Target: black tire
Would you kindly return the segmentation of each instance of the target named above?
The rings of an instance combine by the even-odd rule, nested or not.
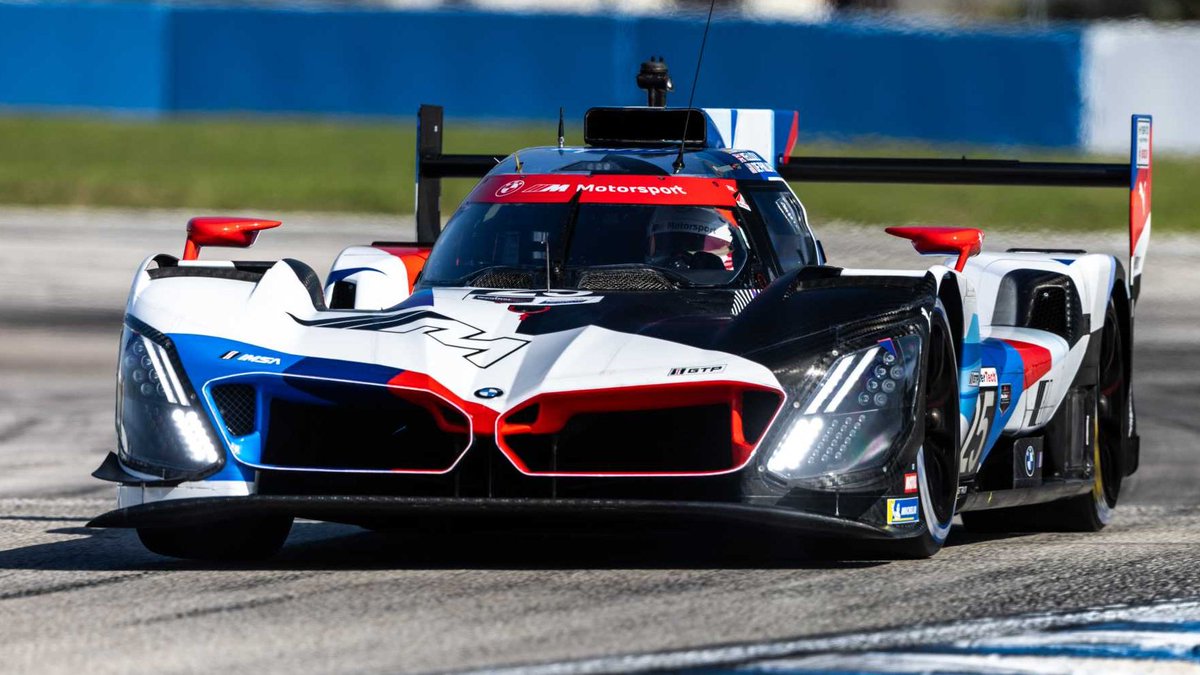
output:
[[[152,552],[169,557],[214,561],[240,561],[259,560],[271,557],[281,549],[287,538],[294,520],[290,517],[272,517],[232,522],[227,522],[196,526],[155,528],[139,528],[137,532],[142,544]]]
[[[959,368],[954,341],[942,306],[939,301],[932,320],[920,389],[920,412],[924,422],[921,445],[916,458],[922,521],[925,525],[920,536],[894,542],[894,551],[899,557],[919,559],[931,557],[941,549],[950,531],[957,498],[960,443],[959,424]]]
[[[1091,431],[1093,464],[1093,484],[1091,492],[1066,499],[1012,508],[967,512],[962,514],[963,523],[971,532],[986,533],[1031,532],[1097,532],[1109,523],[1118,498],[1126,464],[1125,450],[1130,428],[1129,389],[1124,360],[1124,347],[1115,303],[1110,299],[1106,313],[1100,355],[1100,376],[1093,399],[1095,403],[1092,418],[1095,422]]]

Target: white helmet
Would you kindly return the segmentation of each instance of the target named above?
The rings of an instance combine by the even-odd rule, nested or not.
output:
[[[713,208],[692,206],[657,206],[647,228],[652,258],[663,259],[685,254],[708,253],[719,258],[725,269],[733,270],[732,250],[734,236],[731,223]]]

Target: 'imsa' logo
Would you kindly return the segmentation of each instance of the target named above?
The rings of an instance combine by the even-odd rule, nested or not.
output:
[[[262,365],[281,365],[281,359],[277,357],[272,357],[243,353],[232,350],[221,355],[221,360],[236,360],[240,362],[247,362]]]
[[[889,498],[887,501],[887,524],[900,524],[915,523],[919,522],[919,497],[911,497],[909,498]]]

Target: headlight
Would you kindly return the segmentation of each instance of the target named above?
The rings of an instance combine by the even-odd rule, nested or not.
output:
[[[197,478],[220,466],[221,457],[206,416],[184,376],[174,365],[170,354],[164,345],[127,327],[123,330],[117,382],[116,426],[119,458],[130,468],[168,480]]]
[[[834,362],[817,386],[802,404],[765,465],[768,471],[784,479],[809,478],[866,466],[884,458],[895,440],[901,436],[912,415],[922,339],[916,334],[901,337],[884,339],[872,346],[843,355]]]

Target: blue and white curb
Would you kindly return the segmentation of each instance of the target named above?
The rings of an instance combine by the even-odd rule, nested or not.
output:
[[[511,675],[574,675],[595,673],[694,670],[702,672],[843,673],[911,673],[1062,674],[1087,672],[1155,674],[1200,673],[1200,601],[1188,600],[1138,606],[1121,605],[1064,613],[1044,613],[891,629],[834,636],[609,657],[490,670]]]

